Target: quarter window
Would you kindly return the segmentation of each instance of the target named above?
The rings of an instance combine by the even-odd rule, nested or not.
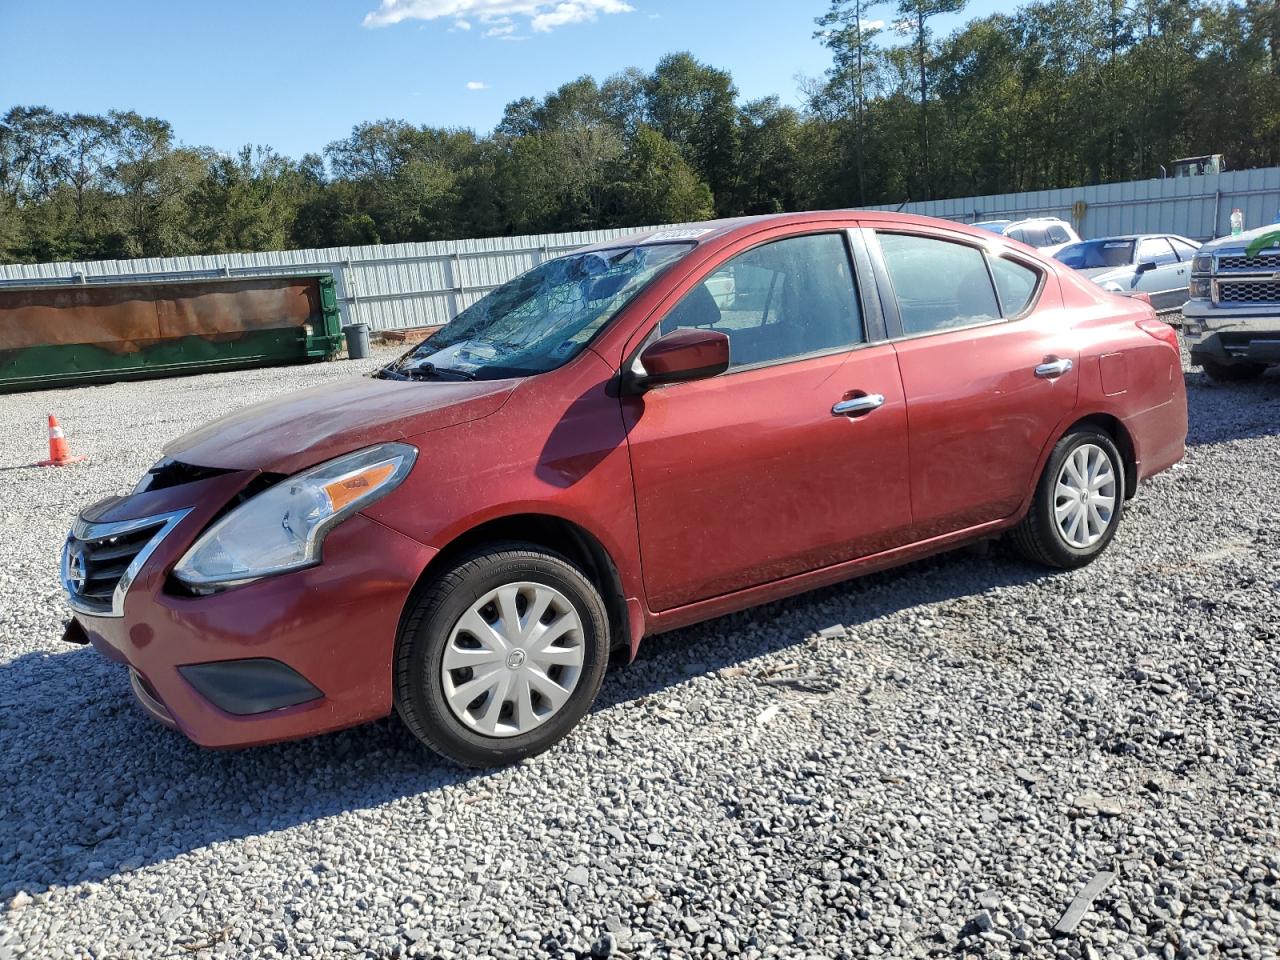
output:
[[[864,340],[864,330],[845,241],[841,234],[819,234],[788,238],[754,248],[726,262],[686,294],[660,322],[661,335],[685,326],[722,331],[730,338],[730,368],[780,361],[852,346]]]
[[[989,322],[999,319],[1001,315],[983,253],[979,249],[963,244],[931,238],[901,234],[879,234],[879,241],[896,297],[904,334],[913,335]]]
[[[998,294],[1003,316],[1007,318],[1018,316],[1028,307],[1036,291],[1039,281],[1039,272],[1019,263],[1000,257],[991,257],[989,261]]]
[[[1051,244],[1065,244],[1071,242],[1071,238],[1063,227],[1055,224],[1049,226],[1047,230],[1048,238]]]

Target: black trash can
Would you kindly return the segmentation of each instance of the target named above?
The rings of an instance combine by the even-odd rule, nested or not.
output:
[[[370,355],[370,329],[368,323],[360,322],[343,327],[343,331],[346,337],[348,359],[367,359]]]

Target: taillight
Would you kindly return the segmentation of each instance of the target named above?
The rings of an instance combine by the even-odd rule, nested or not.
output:
[[[1154,317],[1148,317],[1136,321],[1136,326],[1152,337],[1163,342],[1176,352],[1180,351],[1177,332],[1171,325]]]

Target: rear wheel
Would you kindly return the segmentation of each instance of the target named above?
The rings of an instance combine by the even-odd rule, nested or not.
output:
[[[1083,427],[1069,432],[1058,443],[1051,454],[1038,484],[1028,514],[1010,536],[1013,545],[1027,559],[1047,566],[1065,569],[1080,567],[1090,562],[1104,550],[1114,536],[1122,510],[1125,492],[1124,463],[1111,437],[1097,428]]]
[[[1202,366],[1207,376],[1215,382],[1236,382],[1254,379],[1262,375],[1266,368],[1265,364],[1253,362],[1224,363],[1213,360],[1206,359],[1202,361]]]
[[[477,767],[505,765],[542,752],[564,737],[588,711],[600,688],[609,652],[608,620],[603,601],[590,581],[565,558],[531,544],[497,545],[463,557],[418,596],[401,630],[395,666],[395,707],[410,731],[431,749],[460,764]]]

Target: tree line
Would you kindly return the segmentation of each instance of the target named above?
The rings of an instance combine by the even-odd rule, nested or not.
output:
[[[383,120],[363,123],[319,152],[292,159],[266,146],[247,146],[233,154],[179,144],[168,122],[122,110],[100,115],[59,113],[40,106],[13,106],[0,122],[0,262],[30,262],[282,249],[567,231],[1060,187],[1153,177],[1174,157],[1221,152],[1232,169],[1280,164],[1280,6],[1273,0],[1044,0],[970,22],[944,37],[931,28],[937,14],[961,10],[965,0],[834,0],[813,31],[833,60],[824,76],[800,80],[801,106],[788,106],[775,96],[743,102],[730,74],[682,52],[665,56],[649,73],[632,68],[599,81],[587,75],[543,96],[515,100],[490,134]]]

